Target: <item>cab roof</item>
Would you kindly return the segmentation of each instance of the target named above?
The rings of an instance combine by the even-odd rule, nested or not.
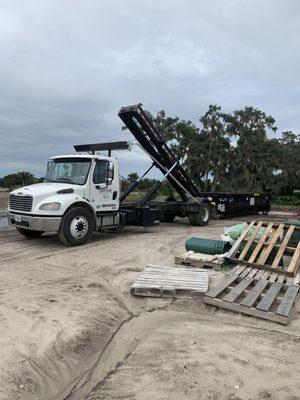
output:
[[[104,155],[100,155],[82,154],[64,154],[66,155],[62,155],[54,156],[50,157],[51,160],[55,159],[66,158],[77,158],[98,159],[106,159],[111,160],[115,159],[112,157],[108,157]]]

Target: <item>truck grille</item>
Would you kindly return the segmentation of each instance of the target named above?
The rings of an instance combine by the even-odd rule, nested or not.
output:
[[[30,196],[22,196],[10,195],[10,209],[13,210],[22,211],[26,211],[30,212],[32,208],[32,206],[33,198]]]

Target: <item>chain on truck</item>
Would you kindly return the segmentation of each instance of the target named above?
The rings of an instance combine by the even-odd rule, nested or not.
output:
[[[71,245],[80,245],[86,243],[94,231],[100,231],[111,228],[130,226],[140,226],[147,227],[159,225],[159,221],[171,222],[177,217],[188,218],[190,224],[200,226],[207,225],[211,214],[225,216],[259,211],[268,212],[270,208],[268,196],[258,194],[200,193],[197,188],[174,155],[140,104],[121,108],[118,115],[137,141],[139,146],[149,155],[152,163],[143,175],[122,193],[120,189],[119,161],[111,155],[113,150],[128,150],[131,146],[130,142],[118,142],[78,145],[74,146],[77,154],[52,157],[48,163],[47,172],[43,183],[27,186],[10,192],[8,219],[10,225],[15,226],[20,234],[31,238],[40,236],[45,232],[56,232],[63,243]],[[131,193],[138,188],[139,183],[154,166],[162,172],[162,178],[155,183],[139,202],[134,203],[125,201]],[[160,185],[166,178],[182,199],[178,201],[172,197],[160,197],[153,199]],[[108,151],[107,157],[98,153]]]

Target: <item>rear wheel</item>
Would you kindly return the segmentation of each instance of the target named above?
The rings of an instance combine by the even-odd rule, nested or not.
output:
[[[29,238],[37,238],[41,236],[44,232],[42,231],[38,231],[32,230],[21,228],[17,228],[17,231],[23,236]]]
[[[68,211],[63,218],[61,226],[58,234],[60,239],[62,243],[70,245],[81,245],[87,242],[91,236],[93,232],[94,228],[94,219],[90,211],[84,208],[80,207],[76,207]]]
[[[191,225],[200,226],[204,226],[208,224],[210,216],[210,208],[208,204],[207,203],[203,203],[200,205],[200,209],[199,212],[195,213],[190,213],[188,216],[189,222]]]

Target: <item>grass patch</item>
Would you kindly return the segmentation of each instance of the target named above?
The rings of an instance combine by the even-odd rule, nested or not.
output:
[[[286,195],[282,196],[279,196],[273,199],[272,204],[275,205],[293,206],[297,206],[300,207],[300,196],[292,195]]]

